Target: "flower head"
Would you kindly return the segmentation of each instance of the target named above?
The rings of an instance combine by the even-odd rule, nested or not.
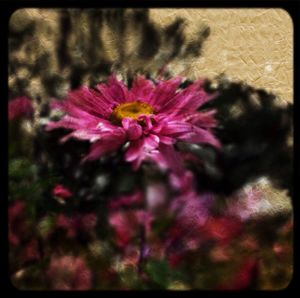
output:
[[[25,96],[21,97],[19,97],[9,101],[8,106],[8,117],[10,121],[14,119],[20,118],[22,117],[27,118],[31,118],[33,114],[33,112],[32,101]]]
[[[58,128],[66,128],[72,130],[61,141],[65,141],[72,137],[81,140],[88,140],[92,143],[90,152],[83,160],[95,160],[107,153],[115,151],[128,142],[125,155],[125,160],[132,163],[134,169],[138,169],[143,161],[149,161],[157,163],[160,167],[165,169],[169,168],[178,173],[182,168],[180,156],[173,146],[176,141],[183,141],[193,143],[204,143],[219,147],[219,143],[210,130],[215,124],[212,111],[206,112],[200,112],[196,110],[211,98],[203,89],[203,81],[196,81],[184,89],[180,89],[181,78],[174,78],[167,80],[159,80],[156,84],[140,75],[136,77],[131,88],[127,88],[122,81],[117,80],[115,76],[111,76],[106,84],[98,84],[95,89],[84,87],[70,92],[64,101],[55,101],[52,106],[65,112],[65,116],[57,122],[50,122],[47,126],[47,130]]]

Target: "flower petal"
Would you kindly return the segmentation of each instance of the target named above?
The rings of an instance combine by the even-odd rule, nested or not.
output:
[[[167,123],[166,123],[164,127],[161,129],[160,134],[163,135],[169,136],[177,139],[191,143],[206,143],[210,144],[219,148],[220,147],[220,143],[212,133],[208,130],[203,129],[194,125],[193,124],[181,121],[171,121]]]
[[[156,111],[160,111],[161,107],[172,98],[175,96],[177,89],[180,84],[182,80],[180,77],[176,77],[169,80],[163,81],[159,81],[152,95],[149,100],[149,104],[153,106],[154,107]]]
[[[203,80],[198,80],[184,89],[179,92],[173,97],[162,105],[160,111],[162,113],[177,115],[188,113],[196,111],[199,107],[211,99],[215,97],[215,95],[210,95],[205,92],[202,88]]]
[[[102,95],[106,100],[115,104],[116,103],[120,103],[128,101],[128,90],[126,86],[125,86],[123,82],[118,80],[115,75],[111,75],[108,80],[107,84],[97,84],[96,88]]]
[[[103,133],[100,140],[92,144],[89,154],[81,161],[83,162],[97,159],[99,158],[105,154],[116,150],[124,143],[126,139],[126,135],[123,129],[119,129],[114,131],[106,133]]]
[[[133,82],[132,88],[130,89],[129,94],[131,101],[135,101],[140,100],[146,102],[148,102],[154,90],[154,86],[155,87],[152,81],[150,80],[145,79],[145,77],[140,75],[141,76],[137,76]]]
[[[135,120],[131,121],[130,119],[126,118],[125,117],[122,121],[123,128],[127,131],[127,135],[129,140],[135,140],[141,137],[143,132],[142,128]]]

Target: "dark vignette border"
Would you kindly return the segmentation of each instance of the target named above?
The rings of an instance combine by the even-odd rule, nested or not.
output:
[[[7,210],[8,176],[8,127],[7,108],[8,82],[8,26],[10,17],[18,8],[61,8],[65,7],[72,8],[121,7],[140,8],[144,7],[159,8],[282,8],[289,14],[293,22],[294,28],[294,126],[294,152],[297,152],[299,148],[299,141],[297,137],[299,135],[297,111],[299,104],[299,57],[300,49],[299,44],[300,36],[300,27],[299,23],[300,13],[300,3],[296,0],[272,0],[254,1],[246,0],[241,1],[233,0],[228,1],[220,0],[203,0],[205,1],[191,0],[127,0],[129,1],[102,0],[98,2],[91,0],[0,0],[0,20],[1,24],[0,37],[0,50],[2,51],[0,69],[0,88],[1,100],[0,117],[2,133],[1,172],[1,191],[2,195],[1,202],[2,206],[1,211],[1,221],[0,225],[2,230],[1,235],[4,238],[1,247],[1,271],[0,279],[3,290],[9,291],[13,296],[17,294],[35,296],[37,291],[21,291],[16,289],[11,285],[8,274]],[[279,291],[255,291],[255,295],[259,295],[263,294],[275,296],[288,294],[287,292],[295,290],[297,287],[296,283],[299,276],[297,268],[297,259],[299,262],[299,257],[295,253],[294,258],[294,275],[289,285],[286,289]],[[294,250],[296,253],[297,242],[297,207],[299,203],[297,201],[298,191],[296,186],[293,199],[294,217]],[[101,294],[101,291],[79,292],[71,292],[53,291],[54,294],[73,295],[89,295],[93,293],[97,295]],[[211,291],[199,291],[179,292],[166,291],[162,294],[173,295],[189,294],[216,293]],[[299,157],[296,153],[294,156],[294,171],[293,184],[297,186],[298,169],[295,165],[300,164]],[[140,295],[151,294],[158,291],[149,291],[142,293],[138,291],[122,292],[116,292],[115,294],[119,294]],[[241,293],[235,292],[220,292],[221,294],[238,295]],[[43,294],[52,293],[51,291],[42,291]],[[106,294],[113,294],[111,291]]]

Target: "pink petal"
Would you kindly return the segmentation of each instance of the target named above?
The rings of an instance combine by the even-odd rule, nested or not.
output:
[[[182,175],[180,175],[173,173],[170,174],[170,183],[175,189],[179,190],[184,193],[184,192],[188,192],[192,190],[193,188],[194,178],[192,172],[188,171],[183,171],[185,172],[180,174]]]
[[[141,137],[143,132],[142,127],[134,120],[135,121],[130,121],[130,119],[126,118],[125,117],[122,121],[122,124],[125,130],[127,131],[127,135],[129,140],[135,140]]]
[[[136,169],[139,167],[142,161],[149,159],[149,154],[158,147],[159,143],[159,137],[158,137],[154,135],[150,135],[148,136],[131,142],[129,147],[125,154],[125,160],[128,162],[133,162],[133,168]]]
[[[101,139],[92,145],[89,153],[82,161],[84,162],[88,160],[94,160],[99,158],[105,154],[116,150],[124,143],[126,139],[126,135],[124,131],[125,130],[119,129],[121,130],[116,130],[112,132],[110,132],[106,134],[103,133]]]
[[[145,77],[140,75],[138,76],[137,76],[133,82],[132,88],[129,90],[130,98],[133,101],[142,100],[140,101],[148,102],[150,97],[152,94],[154,90],[154,85],[152,81],[150,80],[145,79]]]
[[[84,129],[79,129],[77,130],[72,132],[68,134],[62,138],[60,139],[60,143],[64,143],[70,139],[71,138],[73,138],[81,140],[89,140],[94,142],[95,141],[101,138],[99,133],[94,133]]]
[[[125,86],[123,82],[118,80],[115,75],[111,75],[108,80],[107,84],[100,84],[96,87],[104,98],[108,101],[114,103],[114,104],[128,101],[129,98],[128,91],[127,87]]]
[[[150,99],[149,100],[149,104],[153,106],[157,110],[155,111],[160,111],[161,107],[168,101],[175,96],[177,89],[179,86],[182,80],[180,77],[176,77],[178,78],[173,78],[169,80],[165,81],[159,81]]]
[[[95,116],[107,118],[111,115],[113,106],[113,102],[107,100],[98,92],[85,86],[76,90],[69,92],[66,98],[66,107],[69,114],[72,107],[76,107],[83,111]]]
[[[217,122],[214,116],[216,114],[216,110],[209,110],[211,111],[203,112],[199,112],[191,114],[185,117],[185,121],[189,122],[197,126],[205,128],[212,128],[216,126]]]
[[[166,163],[169,169],[171,169],[174,173],[178,174],[182,174],[184,170],[183,163],[180,154],[175,150],[173,146],[163,144],[162,142],[159,147],[159,150],[165,160]]]
[[[178,139],[186,142],[193,143],[204,143],[209,144],[216,147],[217,148],[221,148],[221,144],[215,136],[209,131],[198,127],[194,127],[194,131],[185,133],[178,137]]]
[[[129,162],[131,162],[137,159],[142,153],[144,143],[143,139],[139,139],[131,142],[129,147],[125,154],[125,160]]]
[[[63,198],[67,198],[71,196],[72,196],[72,192],[70,192],[70,190],[63,185],[58,184],[56,185],[55,186],[52,191],[53,195],[59,197]]]
[[[148,135],[148,136],[144,138],[144,145],[145,150],[150,151],[157,148],[160,140],[159,141],[159,137],[153,134],[152,134]]]
[[[117,199],[111,200],[109,203],[108,207],[111,209],[116,209],[125,206],[131,206],[135,204],[140,203],[143,201],[143,197],[141,192],[138,191],[133,194],[127,195],[122,196]]]
[[[177,115],[196,111],[199,107],[208,101],[215,97],[215,95],[210,95],[205,92],[202,88],[203,80],[198,80],[200,81],[196,81],[185,89],[181,90],[172,98],[168,101],[163,104],[160,110],[161,114],[162,113]]]
[[[191,143],[206,143],[210,144],[219,148],[220,147],[220,143],[219,142],[213,134],[209,131],[196,126],[186,122],[176,121],[170,121],[161,129],[160,134],[175,138],[179,140],[185,141]]]

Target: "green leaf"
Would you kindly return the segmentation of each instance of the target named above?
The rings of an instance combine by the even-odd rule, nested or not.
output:
[[[152,260],[147,262],[145,270],[149,277],[151,281],[158,285],[158,286],[166,289],[172,276],[171,269],[166,261],[162,260]]]

